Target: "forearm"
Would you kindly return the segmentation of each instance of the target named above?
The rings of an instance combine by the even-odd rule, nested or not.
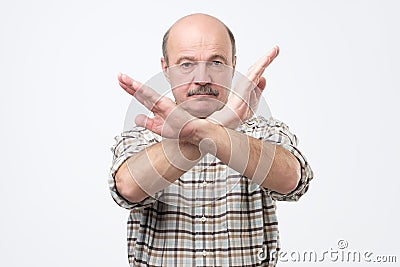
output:
[[[223,127],[203,120],[201,127],[198,127],[193,142],[197,142],[203,146],[205,150],[215,155],[223,162],[235,170],[264,187],[280,193],[287,193],[293,190],[296,186],[300,178],[300,167],[299,163],[295,157],[283,147],[251,137],[242,133],[232,130]]]
[[[200,153],[197,146],[184,142],[178,142],[178,140],[166,139],[161,142],[153,145],[147,148],[128,159],[120,168],[116,174],[115,180],[117,188],[121,195],[131,202],[138,202],[151,195],[165,188],[176,180],[196,164],[200,159]]]

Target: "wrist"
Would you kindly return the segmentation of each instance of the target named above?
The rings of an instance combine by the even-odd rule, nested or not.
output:
[[[205,119],[200,119],[193,125],[195,130],[192,135],[190,139],[190,143],[197,146],[201,154],[204,155],[208,153],[214,155],[217,153],[217,145],[223,141],[221,139],[226,139],[226,129],[222,126],[209,121]]]
[[[205,119],[199,119],[194,126],[195,126],[193,134],[190,140],[191,143],[197,146],[206,139],[208,139],[212,138],[212,134],[216,129],[216,128],[221,126],[219,126]]]
[[[197,118],[195,119],[190,121],[186,123],[184,127],[185,135],[181,135],[179,139],[180,144],[185,145],[189,145],[187,144],[198,146],[203,139],[208,138],[211,136],[211,132],[213,131],[215,127],[219,127],[217,125],[205,119],[201,119]]]
[[[215,124],[220,125],[226,128],[232,129],[236,129],[244,120],[243,121],[244,115],[244,111],[241,109],[237,108],[235,109],[229,106],[229,104],[226,104],[224,108],[218,111],[214,112],[211,116],[207,117],[207,120]]]

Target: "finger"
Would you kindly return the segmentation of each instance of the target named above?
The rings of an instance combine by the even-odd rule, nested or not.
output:
[[[127,75],[125,74],[119,74],[118,77],[120,84],[121,87],[125,89],[128,93],[134,96],[140,103],[144,105],[147,109],[152,110],[155,104],[160,100],[161,96],[161,95],[151,88],[133,79]]]
[[[265,70],[272,62],[278,55],[280,50],[278,46],[274,46],[266,55],[258,60],[249,70],[247,76],[250,80],[258,84],[258,80]]]
[[[141,85],[142,84],[134,80],[127,75],[126,74],[118,73],[118,77],[119,85],[127,92],[132,95],[139,89]]]
[[[277,46],[275,46],[263,57],[258,60],[252,67],[249,71],[250,73],[248,74],[256,76],[257,77],[261,76],[267,66],[278,56],[279,52],[279,47]]]
[[[256,68],[260,69],[264,68],[264,69],[270,64],[271,64],[274,59],[279,55],[279,51],[280,51],[279,47],[276,45],[263,57],[257,62],[259,64],[256,64]]]
[[[153,109],[162,98],[166,98],[168,97],[163,97],[150,87],[146,86],[147,85],[143,85],[135,92],[134,96],[140,103],[144,105],[147,109],[152,111]]]
[[[136,116],[135,121],[136,125],[142,127],[143,127],[150,130],[153,123],[153,119],[152,119],[147,116],[143,114],[140,114]]]
[[[135,91],[128,87],[128,86],[121,82],[119,82],[120,87],[122,88],[128,93],[133,96],[135,92]]]
[[[138,90],[142,85],[141,83],[128,76],[127,74],[123,74],[121,72],[118,76],[119,81],[129,87],[135,90]]]

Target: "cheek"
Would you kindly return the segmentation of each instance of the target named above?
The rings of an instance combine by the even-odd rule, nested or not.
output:
[[[218,98],[222,101],[226,102],[230,93],[230,90],[226,88],[219,88],[219,96]]]
[[[189,89],[189,85],[183,85],[178,87],[177,87],[173,89],[173,93],[176,103],[179,104],[183,102],[187,97],[187,92]]]

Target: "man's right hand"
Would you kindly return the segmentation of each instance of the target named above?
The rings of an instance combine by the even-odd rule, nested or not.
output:
[[[127,92],[133,96],[150,111],[154,114],[153,119],[143,114],[139,114],[135,119],[135,123],[139,126],[143,127],[163,137],[171,139],[179,139],[184,141],[189,138],[190,138],[194,130],[191,121],[198,119],[189,114],[189,113],[180,107],[168,97],[159,94],[151,88],[131,78],[125,74],[118,73],[118,78],[120,86]]]

